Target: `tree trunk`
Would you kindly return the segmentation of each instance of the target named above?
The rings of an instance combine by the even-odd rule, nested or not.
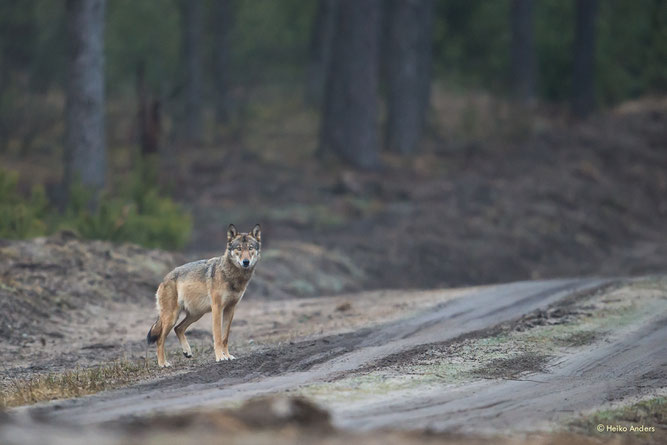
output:
[[[311,33],[310,44],[310,53],[308,71],[308,77],[306,81],[306,102],[311,105],[316,106],[321,105],[332,51],[332,44],[336,22],[337,5],[336,0],[319,0],[315,19]]]
[[[595,67],[595,27],[597,12],[597,0],[576,0],[576,22],[574,48],[573,73],[572,98],[572,111],[575,116],[582,118],[587,116],[595,108],[595,89],[594,85]]]
[[[234,15],[233,6],[230,0],[216,0],[215,4],[216,26],[216,32],[215,37],[216,45],[215,64],[216,114],[218,123],[227,123],[232,113],[233,107],[232,99],[230,93],[230,36],[234,21]]]
[[[67,0],[68,70],[66,93],[66,137],[64,155],[64,196],[67,200],[71,185],[78,181],[94,194],[94,207],[98,192],[105,186],[106,158],[105,127],[104,67],[104,23],[106,0]]]
[[[137,70],[137,98],[138,102],[137,115],[137,126],[139,135],[140,151],[140,157],[139,159],[143,183],[151,186],[157,184],[158,156],[161,132],[161,108],[159,99],[155,98],[153,94],[148,94],[145,82],[145,63],[140,63]]]
[[[415,152],[420,139],[429,103],[431,75],[431,63],[432,55],[434,2],[430,0],[393,0],[388,3],[387,46],[386,56],[388,113],[386,146],[389,150],[403,154],[409,154]]]
[[[536,60],[535,53],[533,8],[533,0],[513,0],[512,4],[510,21],[512,34],[511,45],[511,77],[512,91],[515,99],[522,103],[527,104],[531,102],[535,99],[535,67]]]
[[[159,150],[159,142],[161,134],[161,110],[160,101],[147,91],[145,80],[145,64],[141,63],[137,70],[137,96],[138,104],[137,125],[139,132],[139,139],[142,158],[146,158],[157,154]]]
[[[338,12],[331,60],[328,73],[320,141],[320,155],[331,152],[355,167],[370,169],[379,167],[378,128],[378,69],[379,47],[380,0],[338,0]]]
[[[647,90],[655,94],[664,95],[667,91],[667,66],[664,62],[667,58],[667,43],[667,3],[663,0],[652,0],[650,8],[650,13],[651,19],[649,36],[648,40],[652,42],[649,46],[646,58],[646,64],[645,75]]]
[[[202,14],[202,0],[183,0],[183,47],[186,73],[185,74],[185,126],[186,138],[189,142],[200,143],[202,139],[202,81],[201,44]]]

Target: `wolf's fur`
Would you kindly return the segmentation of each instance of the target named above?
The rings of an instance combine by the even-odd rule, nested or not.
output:
[[[250,233],[238,233],[234,226],[230,225],[227,232],[228,238],[226,249],[222,256],[193,262],[178,267],[165,276],[156,293],[158,319],[151,327],[147,335],[147,343],[157,342],[157,354],[159,367],[167,367],[171,365],[165,359],[164,344],[166,337],[174,326],[180,313],[184,312],[185,316],[174,329],[186,357],[192,357],[191,349],[185,336],[186,329],[208,312],[212,312],[214,347],[216,361],[234,359],[228,350],[228,342],[231,324],[236,304],[240,301],[254,272],[255,266],[260,257],[261,243],[261,229],[257,224]]]

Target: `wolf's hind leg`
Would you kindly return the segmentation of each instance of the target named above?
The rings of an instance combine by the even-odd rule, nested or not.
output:
[[[168,310],[161,307],[160,319],[162,320],[162,330],[157,340],[157,347],[158,365],[161,367],[170,367],[171,365],[166,359],[164,346],[166,337],[173,327],[179,314],[179,308],[177,307]]]
[[[188,358],[192,358],[192,353],[191,348],[189,344],[185,335],[186,329],[193,323],[199,320],[203,315],[203,314],[194,315],[187,312],[185,317],[174,329],[175,332],[178,338],[183,351],[184,356]]]

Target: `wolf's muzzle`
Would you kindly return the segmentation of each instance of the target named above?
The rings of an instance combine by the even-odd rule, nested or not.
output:
[[[246,259],[244,259],[242,264],[243,264],[244,267],[248,267],[250,263],[250,261]]]

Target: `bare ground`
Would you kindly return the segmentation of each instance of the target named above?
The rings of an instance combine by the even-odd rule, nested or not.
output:
[[[145,417],[205,408],[232,407],[247,399],[275,393],[304,394],[329,410],[333,427],[364,431],[385,428],[488,435],[538,431],[555,432],[575,416],[620,401],[664,395],[667,384],[667,284],[662,278],[625,282],[589,279],[524,282],[461,291],[418,293],[414,296],[428,308],[402,317],[388,316],[383,323],[371,325],[365,320],[352,321],[337,334],[312,332],[312,326],[303,332],[307,337],[254,349],[239,345],[235,351],[239,359],[233,362],[202,364],[198,367],[119,390],[12,411],[13,422],[34,426],[35,419],[59,425],[103,424],[115,431]],[[346,302],[355,307],[351,295],[330,302],[334,312],[345,312]],[[358,301],[381,301],[380,294],[371,294]],[[411,292],[402,292],[402,299],[410,298]],[[389,301],[399,293],[384,294]]]

